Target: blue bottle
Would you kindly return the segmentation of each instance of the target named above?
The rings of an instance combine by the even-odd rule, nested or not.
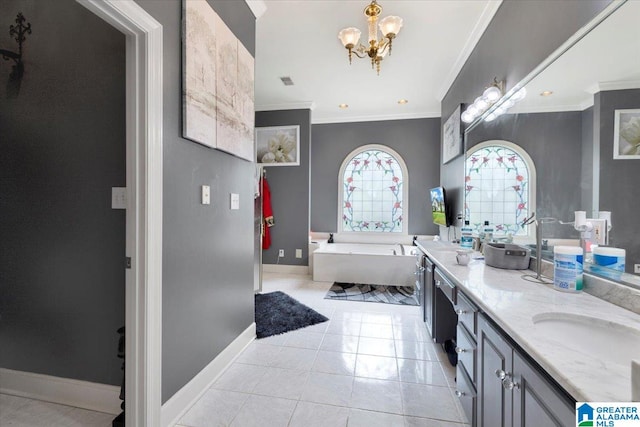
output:
[[[473,231],[469,224],[469,220],[465,220],[464,226],[461,229],[461,235],[460,244],[461,248],[472,249],[473,245]]]

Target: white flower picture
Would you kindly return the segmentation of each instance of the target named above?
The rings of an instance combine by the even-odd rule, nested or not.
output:
[[[614,145],[614,159],[640,159],[640,109],[635,109],[631,110],[615,110]]]
[[[299,126],[285,126],[256,128],[256,162],[265,166],[294,166],[300,164],[300,155]]]

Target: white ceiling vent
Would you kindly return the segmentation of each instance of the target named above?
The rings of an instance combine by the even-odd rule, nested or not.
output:
[[[294,84],[292,80],[289,76],[283,76],[285,77],[280,77],[281,80],[285,86],[293,86]]]

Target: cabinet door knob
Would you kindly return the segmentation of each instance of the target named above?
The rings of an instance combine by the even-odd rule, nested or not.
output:
[[[441,282],[439,280],[435,280],[435,287],[439,288],[440,286],[441,288]]]
[[[465,310],[461,309],[458,309],[455,311],[457,315],[463,315],[467,313]]]
[[[495,372],[496,377],[501,380],[503,380],[507,377],[507,373],[503,370],[501,369],[497,369]]]
[[[467,394],[458,390],[456,390],[455,393],[456,396],[460,398],[461,397],[465,396]]]
[[[507,377],[502,380],[502,382],[503,388],[507,390],[511,390],[515,389],[518,390],[520,389],[520,385],[512,380],[511,378]]]
[[[467,350],[463,348],[459,347],[455,347],[455,349],[456,353],[460,354],[466,352]]]

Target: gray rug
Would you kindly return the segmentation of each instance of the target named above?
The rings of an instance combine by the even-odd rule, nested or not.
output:
[[[283,292],[277,291],[275,292],[255,295],[255,317],[257,338],[263,338],[279,334],[309,326],[330,320],[328,318],[299,302]]]
[[[325,299],[331,299],[355,301],[372,302],[385,303],[403,305],[411,305],[415,306],[419,305],[418,299],[414,293],[414,288],[406,286],[392,286],[334,282],[332,286],[325,296]]]

